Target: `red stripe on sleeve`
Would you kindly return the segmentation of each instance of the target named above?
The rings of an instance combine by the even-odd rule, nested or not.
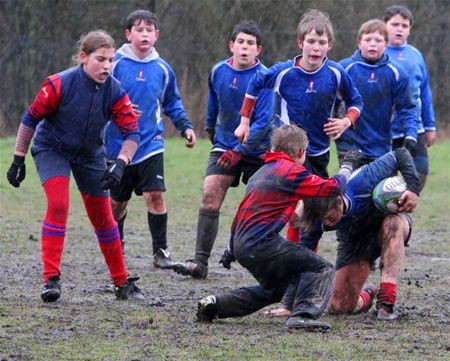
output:
[[[357,120],[359,117],[360,113],[354,108],[350,108],[347,112],[345,116],[346,117],[351,121],[351,128],[353,129]]]
[[[241,108],[240,115],[244,117],[250,118],[254,109],[256,101],[256,99],[245,96],[243,103]]]
[[[28,109],[28,112],[33,119],[38,120],[45,118],[55,112],[58,108],[60,102],[61,92],[61,80],[59,75],[54,75],[47,78],[33,102]]]
[[[127,94],[123,94],[125,95],[121,98],[113,105],[112,112],[113,119],[122,134],[138,131],[138,119],[133,111],[130,100]]]

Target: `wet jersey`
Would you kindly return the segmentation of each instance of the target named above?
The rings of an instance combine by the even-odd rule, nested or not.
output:
[[[164,114],[170,118],[177,129],[182,133],[187,129],[193,129],[192,123],[187,117],[178,88],[174,72],[167,62],[161,58],[155,49],[144,59],[138,59],[132,50],[130,44],[124,44],[117,52],[113,74],[120,82],[129,95],[132,103],[137,105],[142,114],[139,119],[139,128],[141,135],[140,145],[131,164],[136,164],[156,154],[164,152],[164,142],[163,138],[164,126],[162,115]],[[123,142],[116,125],[111,121],[105,128],[104,135],[108,159],[115,159],[120,151]]]
[[[398,66],[393,63],[386,54],[373,64],[367,63],[361,54],[361,50],[357,50],[351,57],[344,59],[340,63],[352,78],[362,97],[364,106],[357,123],[353,129],[347,129],[340,138],[336,140],[337,150],[344,152],[350,150],[361,150],[365,157],[376,158],[390,151],[392,135],[391,131],[393,111],[396,111],[400,120],[403,132],[407,137],[417,141],[417,123],[414,104],[408,90],[408,75]]]

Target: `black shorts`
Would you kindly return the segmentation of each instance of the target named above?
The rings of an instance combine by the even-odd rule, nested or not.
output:
[[[138,197],[144,193],[142,192],[155,191],[165,191],[163,153],[159,153],[137,164],[128,166],[125,169],[124,174],[120,183],[117,187],[111,187],[110,192],[111,198],[116,201],[121,202],[130,200],[133,190]]]
[[[379,244],[380,231],[385,214],[376,210],[369,219],[353,225],[344,231],[339,228],[336,232],[338,244],[337,251],[336,264],[335,268],[337,270],[351,263],[361,260],[368,260],[372,269],[376,260],[381,256],[381,248]],[[407,245],[411,235],[412,229],[412,221],[409,214],[403,213],[397,214],[408,221],[410,228],[409,233],[405,241],[405,246]]]
[[[331,153],[327,152],[319,156],[308,156],[307,154],[304,165],[306,169],[310,171],[313,174],[318,175],[323,178],[328,178],[329,176],[327,169],[329,163],[330,155],[330,154]]]
[[[230,187],[237,187],[239,183],[241,175],[242,175],[242,182],[246,184],[251,176],[260,168],[264,165],[264,159],[257,157],[248,157],[244,156],[238,163],[237,165],[232,168],[228,170],[218,166],[216,163],[217,161],[223,153],[218,151],[212,151],[209,156],[208,163],[206,171],[205,176],[216,175],[221,175],[234,176],[234,180]]]
[[[429,161],[425,133],[418,134],[416,149],[416,153],[414,157],[414,163],[418,173],[425,175],[429,175]],[[393,150],[403,146],[404,141],[405,137],[393,139]]]

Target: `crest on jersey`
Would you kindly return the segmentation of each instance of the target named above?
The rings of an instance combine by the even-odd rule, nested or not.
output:
[[[233,89],[237,89],[237,77],[233,77],[232,81],[231,82],[229,87]]]
[[[369,77],[368,83],[376,83],[377,81],[376,77],[375,76],[375,72],[371,72],[370,76]]]
[[[311,80],[309,84],[309,88],[307,89],[305,93],[307,94],[310,93],[317,93],[317,91],[314,86],[314,81]]]
[[[136,80],[139,81],[145,81],[145,78],[143,70],[140,70],[137,75]]]

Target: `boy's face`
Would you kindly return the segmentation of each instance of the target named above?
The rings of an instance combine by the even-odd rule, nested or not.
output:
[[[80,60],[83,65],[83,69],[88,76],[93,80],[98,83],[104,83],[110,75],[112,70],[115,54],[115,48],[102,48],[104,47],[98,49],[92,53],[88,55],[84,52],[80,52]]]
[[[303,50],[303,54],[300,63],[303,68],[310,71],[318,69],[322,64],[325,57],[332,46],[329,42],[328,38],[326,34],[318,35],[314,29],[310,33],[306,34],[303,40],[298,39],[298,44],[299,48]]]
[[[233,56],[233,66],[237,69],[244,69],[248,68],[254,64],[257,56],[261,53],[262,47],[257,45],[257,41],[255,36],[241,32],[237,34],[235,41],[229,41],[229,48]]]
[[[131,44],[133,50],[138,57],[143,58],[148,55],[151,51],[154,45],[158,39],[160,34],[159,30],[155,29],[154,24],[148,24],[142,20],[137,20],[132,27],[131,30],[126,29],[125,34],[127,39]]]
[[[368,33],[362,34],[362,35],[358,43],[358,46],[361,51],[361,55],[367,60],[371,61],[375,61],[381,58],[387,45],[384,37],[381,33],[377,31],[377,32]]]
[[[386,24],[389,36],[388,35],[389,44],[393,46],[402,46],[407,40],[410,33],[411,28],[409,20],[404,18],[399,14],[397,14],[387,21]]]

